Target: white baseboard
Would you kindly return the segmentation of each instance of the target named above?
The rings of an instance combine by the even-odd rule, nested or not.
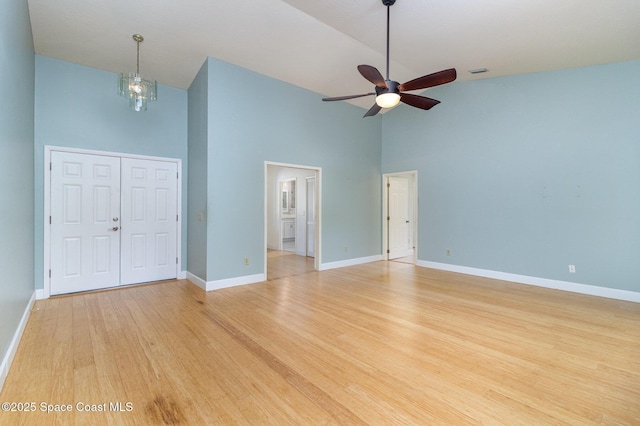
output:
[[[266,276],[264,273],[252,275],[212,281],[206,281],[199,277],[187,271],[186,274],[186,279],[195,285],[206,291],[216,290],[231,287],[255,283],[266,281]],[[321,264],[319,268],[320,271],[373,262],[384,260],[382,255],[375,255],[367,257],[351,259],[340,261]]]
[[[186,279],[187,277],[187,271],[180,271],[177,275],[177,279]]]
[[[379,261],[383,260],[383,255],[375,255],[371,256],[351,259],[319,264],[319,270],[321,271],[351,266]]]
[[[614,299],[640,303],[640,293],[631,291],[576,283],[542,278],[521,275],[502,272],[434,262],[419,260],[415,263],[418,266],[484,277],[523,284],[531,285],[548,288],[584,294]]]
[[[31,312],[31,310],[36,299],[36,292],[34,291],[29,301],[20,321],[5,355],[0,366],[0,390],[1,392],[16,353],[25,328]]]
[[[266,277],[264,273],[219,280],[211,281],[205,281],[202,279],[187,271],[186,274],[186,279],[206,291],[216,290],[231,287],[255,283],[266,281]]]
[[[186,272],[186,279],[195,285],[206,291],[206,281],[205,281],[199,277],[187,271]]]

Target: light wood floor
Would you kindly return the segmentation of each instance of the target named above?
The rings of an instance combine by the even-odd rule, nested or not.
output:
[[[268,250],[267,253],[267,280],[274,280],[307,273],[314,271],[314,258],[296,255],[297,254],[288,251]]]
[[[399,262],[379,262],[340,269],[308,273],[206,293],[186,280],[37,301],[2,393],[0,401],[71,404],[72,413],[0,413],[1,425],[90,424],[251,424],[303,425],[312,424],[456,424],[555,425],[640,424],[640,304],[611,300],[420,268]],[[131,402],[131,412],[77,412],[76,404],[102,404]]]

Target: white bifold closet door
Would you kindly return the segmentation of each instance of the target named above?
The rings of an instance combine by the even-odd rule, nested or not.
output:
[[[177,163],[123,158],[121,163],[122,171],[122,216],[121,243],[121,285],[176,278],[177,246],[176,236],[177,232]]]
[[[55,295],[173,278],[177,278],[177,166],[176,162],[124,158],[109,156],[51,151],[50,222],[51,226],[50,243],[50,294]]]

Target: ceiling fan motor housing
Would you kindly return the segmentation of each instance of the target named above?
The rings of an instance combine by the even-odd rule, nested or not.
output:
[[[394,5],[394,4],[396,0],[382,0],[383,5],[386,6],[390,6]]]
[[[387,87],[381,87],[375,86],[376,96],[378,96],[385,93],[395,93],[400,94],[400,91],[398,87],[400,85],[398,82],[389,80],[385,80]]]

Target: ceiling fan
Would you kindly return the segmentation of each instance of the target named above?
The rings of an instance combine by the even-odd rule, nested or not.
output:
[[[428,110],[441,102],[427,97],[405,93],[403,92],[423,89],[452,82],[457,78],[456,70],[453,68],[426,75],[401,84],[395,81],[389,80],[389,24],[390,8],[397,0],[382,0],[383,5],[387,7],[386,79],[375,67],[368,65],[358,65],[358,70],[363,77],[375,85],[375,92],[363,94],[324,98],[323,101],[339,101],[357,98],[372,95],[376,95],[376,102],[367,112],[362,118],[376,115],[383,108],[391,108],[401,102],[417,108]]]

